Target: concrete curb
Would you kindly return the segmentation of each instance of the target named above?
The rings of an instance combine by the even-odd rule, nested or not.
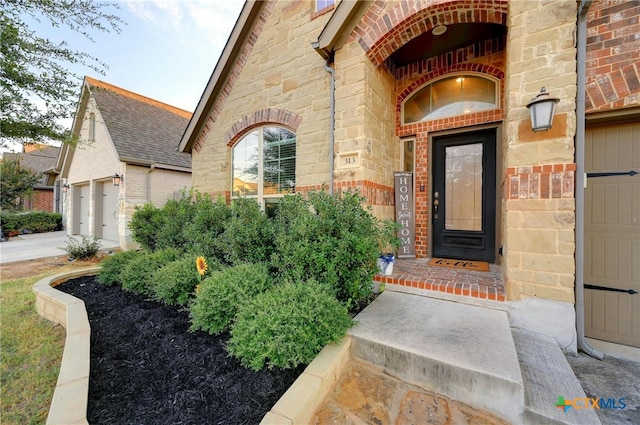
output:
[[[88,402],[90,355],[90,327],[84,301],[53,288],[70,279],[97,274],[102,267],[97,266],[89,268],[58,274],[44,278],[34,284],[32,288],[36,298],[36,308],[39,315],[44,318],[65,327],[66,331],[65,344],[57,383],[50,407],[46,423],[51,425],[62,424],[88,424],[86,417]]]
[[[306,424],[312,423],[313,416],[319,406],[334,387],[350,357],[351,338],[347,336],[341,341],[339,345],[331,344],[323,348],[316,358],[309,364],[305,370],[265,416],[261,421],[260,425],[283,425]]]

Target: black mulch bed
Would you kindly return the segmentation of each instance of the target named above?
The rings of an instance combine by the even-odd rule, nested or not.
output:
[[[189,332],[189,316],[186,310],[164,305],[114,287],[106,287],[96,282],[94,277],[83,277],[63,283],[56,288],[84,300],[88,312],[91,328],[91,355],[88,421],[92,424],[258,424],[304,369],[303,365],[295,370],[266,369],[258,372],[245,368],[227,354],[225,344],[230,335],[212,336],[203,332]]]

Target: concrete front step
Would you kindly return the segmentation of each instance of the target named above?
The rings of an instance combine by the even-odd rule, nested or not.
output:
[[[379,366],[388,374],[431,391],[493,413],[512,423],[521,423],[524,406],[524,390],[522,377],[506,311],[497,310],[390,291],[386,291],[356,317],[358,324],[350,330],[352,356]]]
[[[527,330],[517,329],[512,329],[513,338],[520,363],[524,384],[525,406],[524,423],[531,424],[566,424],[597,425],[601,423],[585,394],[583,389],[555,340],[551,337]],[[576,406],[565,410],[556,406],[560,396],[567,400],[583,399],[577,401]]]

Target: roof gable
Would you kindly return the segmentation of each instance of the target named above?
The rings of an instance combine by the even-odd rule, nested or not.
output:
[[[110,135],[120,160],[124,162],[137,162],[162,164],[175,167],[191,168],[191,159],[189,154],[177,152],[176,146],[185,130],[192,113],[93,78],[85,77],[85,83],[98,108]]]

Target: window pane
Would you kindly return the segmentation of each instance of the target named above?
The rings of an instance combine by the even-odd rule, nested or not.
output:
[[[437,81],[424,87],[411,96],[403,105],[404,122],[405,124],[487,110],[497,109],[496,84],[493,80],[477,76],[451,76]]]
[[[263,185],[264,195],[291,193],[295,187],[295,166],[296,144],[295,134],[283,128],[273,127],[265,127],[263,135],[264,141],[263,152],[264,156]]]
[[[316,11],[321,11],[333,5],[335,1],[336,0],[316,0]]]
[[[233,196],[249,196],[258,194],[258,172],[259,144],[258,131],[253,131],[246,136],[233,148],[233,187],[232,192]]]
[[[482,225],[482,143],[446,147],[445,204],[445,229],[450,230],[459,230],[482,231]]]

